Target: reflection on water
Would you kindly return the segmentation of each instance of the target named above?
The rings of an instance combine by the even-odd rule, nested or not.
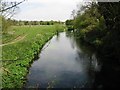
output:
[[[81,47],[80,43],[76,41],[74,35],[70,34],[72,33],[66,33],[64,32],[59,34],[59,37],[55,36],[44,46],[42,51],[39,56],[40,58],[33,63],[29,71],[29,73],[27,77],[27,82],[25,86],[26,87],[31,87],[50,88],[78,88],[91,87],[94,81],[94,75],[95,71],[99,70],[99,67],[98,62],[95,56],[95,53],[92,52],[87,49],[84,48],[86,47]]]

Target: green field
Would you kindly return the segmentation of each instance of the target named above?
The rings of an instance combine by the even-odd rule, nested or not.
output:
[[[25,77],[28,72],[28,67],[29,69],[30,65],[34,60],[34,59],[41,50],[41,49],[46,42],[54,35],[57,33],[55,32],[59,32],[64,30],[64,26],[62,25],[51,25],[47,26],[48,25],[44,26],[17,26],[11,27],[10,31],[8,33],[10,34],[4,34],[2,40],[3,38],[3,43],[0,47],[2,47],[2,66],[3,64],[2,69],[3,73],[2,78],[2,87],[4,88],[8,87],[9,88],[13,88],[18,87],[16,88],[22,87],[25,81],[26,81]]]

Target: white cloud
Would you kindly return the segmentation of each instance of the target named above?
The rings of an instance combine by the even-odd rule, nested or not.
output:
[[[67,3],[70,2],[68,3],[73,2],[83,1],[81,0],[28,0],[26,1],[33,2],[46,3],[51,3],[55,2],[60,3]]]
[[[83,0],[28,0],[25,2],[21,5],[20,4],[20,8],[21,6],[20,11],[14,18],[20,20],[18,19],[27,20],[60,20],[65,21],[65,20],[70,18],[71,12],[74,8],[75,9],[77,4],[81,1]]]

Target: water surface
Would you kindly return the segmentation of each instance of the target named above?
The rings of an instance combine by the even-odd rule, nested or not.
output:
[[[39,59],[34,62],[31,67],[27,76],[27,80],[26,87],[52,88],[82,88],[91,87],[94,81],[94,75],[96,70],[98,70],[98,63],[94,53],[92,53],[79,45],[75,38],[71,33],[67,33],[63,32],[64,33],[60,33],[57,37],[56,35],[43,47],[42,51],[39,55]]]

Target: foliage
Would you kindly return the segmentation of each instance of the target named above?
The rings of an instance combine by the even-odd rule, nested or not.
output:
[[[78,30],[76,31],[80,33],[78,33],[80,37],[80,38],[89,43],[94,45],[98,47],[98,46],[102,44],[102,38],[105,34],[106,30],[105,22],[103,16],[99,13],[98,9],[98,5],[96,3],[92,3],[88,6],[90,6],[89,8],[85,9],[84,13],[80,14],[78,12],[78,15],[77,15],[74,23],[74,27]]]
[[[74,20],[66,20],[65,24],[66,24],[68,30],[73,30],[74,28]]]
[[[118,65],[118,64],[120,65],[120,32],[120,2],[99,2],[97,3],[91,3],[88,8],[86,7],[82,13],[79,13],[80,10],[78,10],[78,13],[76,17],[75,18],[74,26],[76,29],[76,33],[79,38],[88,43],[93,45],[96,49],[97,47],[97,52],[98,52],[102,59],[104,64],[105,64],[103,68],[105,68],[106,64],[113,63]]]
[[[104,88],[115,88],[120,87],[120,78],[119,80],[120,74],[120,2],[109,2],[111,0],[107,0],[105,1],[109,1],[107,2],[98,2],[99,8],[98,8],[100,13],[102,14],[100,15],[103,15],[105,22],[106,28],[106,32],[104,36],[102,41],[102,45],[101,45],[98,53],[99,57],[102,62],[102,64],[101,71],[96,75],[96,79],[94,85],[95,83],[95,89],[98,89],[100,85],[101,87],[102,85],[101,89]]]
[[[15,20],[11,20],[14,24],[12,25],[52,25],[59,24],[63,24],[65,22],[57,21],[52,21],[54,20],[48,21],[20,21],[22,20],[19,21]]]
[[[120,43],[120,34],[119,36],[120,32],[120,10],[119,12],[120,8],[120,2],[111,2],[103,3],[99,2],[98,5],[99,5],[99,9],[100,13],[104,16],[106,27],[107,25],[107,32],[103,40],[103,42],[102,51],[101,51],[106,58],[106,56],[110,58],[115,58],[118,63],[120,60],[120,56],[119,58],[120,52],[120,47],[119,49]]]
[[[74,23],[74,27],[78,30],[76,31],[79,37],[83,40],[93,45],[98,48],[100,48],[99,53],[100,51],[102,55],[103,53],[103,56],[111,57],[111,58],[115,57],[117,60],[118,62],[120,59],[119,55],[120,53],[120,47],[119,49],[120,43],[120,29],[120,11],[119,13],[120,6],[120,2],[101,2],[95,3],[91,2],[93,3],[86,5],[88,6],[82,6],[86,8],[84,8],[84,12],[80,13],[80,11],[79,9]]]
[[[72,20],[66,20],[65,24],[68,25],[73,25],[74,23],[74,21]]]

